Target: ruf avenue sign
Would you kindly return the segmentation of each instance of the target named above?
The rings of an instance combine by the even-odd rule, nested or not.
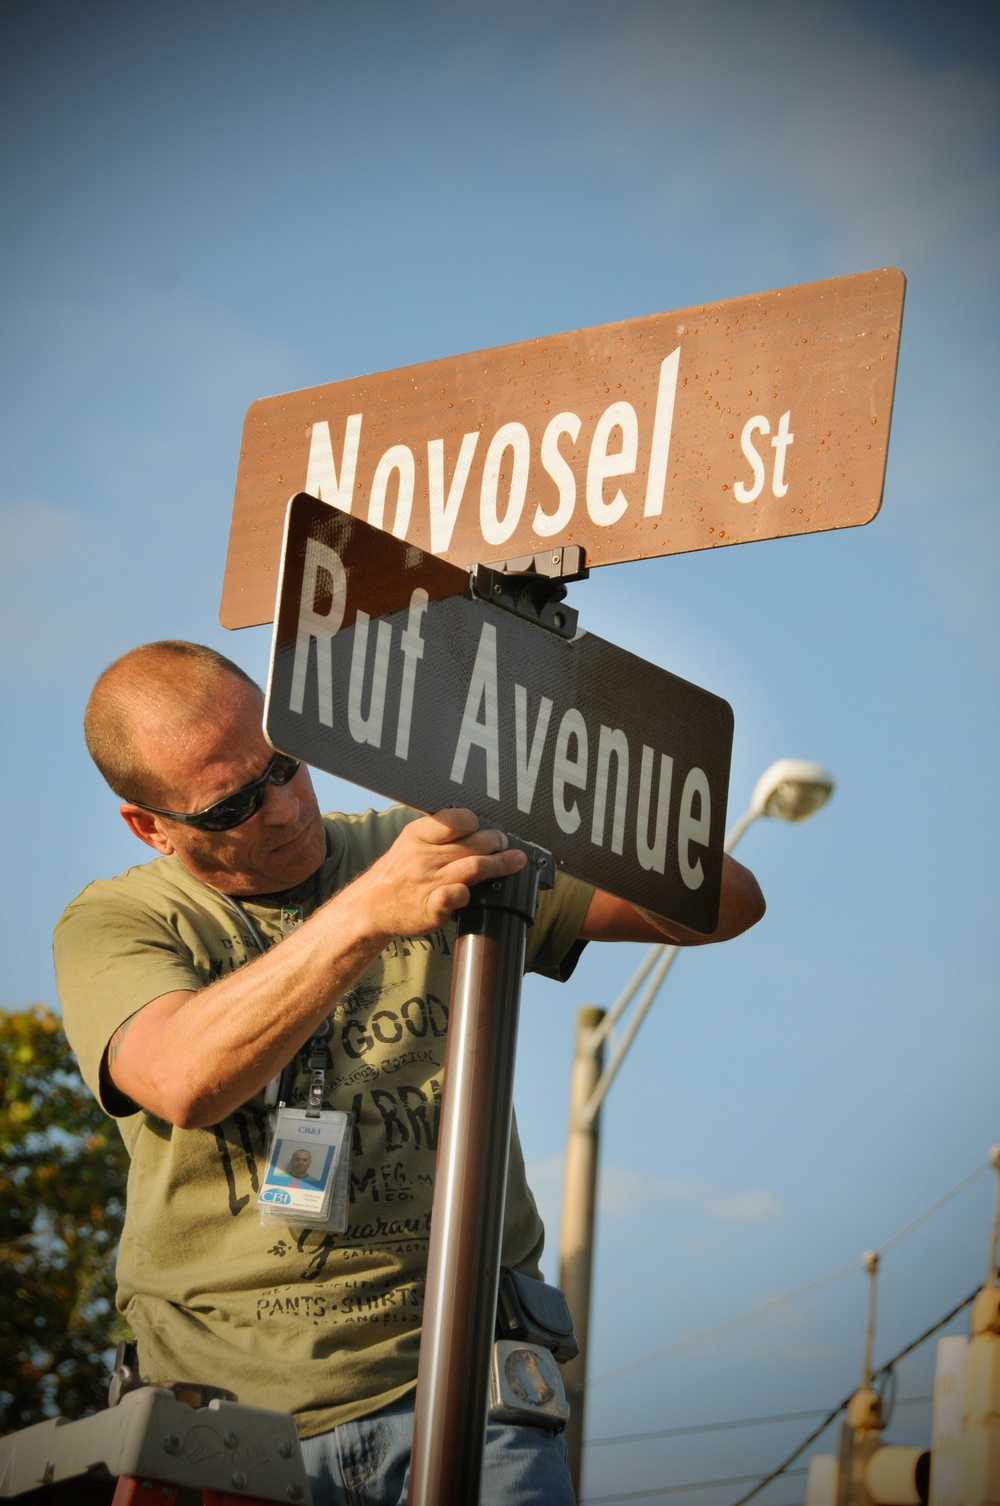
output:
[[[726,701],[586,632],[569,640],[471,594],[469,574],[304,494],[290,502],[265,716],[266,735],[276,748],[425,812],[465,804],[482,819],[550,849],[558,865],[599,887],[707,934],[717,923],[733,721]]]
[[[903,274],[889,268],[533,340],[263,399],[251,405],[245,422],[221,610],[223,624],[234,629],[272,619],[286,500],[300,489],[459,566],[518,558],[567,544],[582,545],[588,566],[866,523],[880,507],[904,292]]]

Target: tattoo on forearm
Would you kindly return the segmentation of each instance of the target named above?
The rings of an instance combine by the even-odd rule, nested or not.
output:
[[[127,1020],[116,1029],[110,1040],[107,1051],[107,1060],[109,1068],[114,1066],[124,1038],[125,1033],[132,1020]]]

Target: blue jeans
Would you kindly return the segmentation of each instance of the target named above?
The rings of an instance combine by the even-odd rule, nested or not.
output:
[[[414,1401],[412,1392],[383,1410],[302,1441],[302,1451],[315,1506],[405,1506],[408,1484]],[[488,1423],[481,1492],[481,1506],[575,1506],[563,1437],[537,1427]]]

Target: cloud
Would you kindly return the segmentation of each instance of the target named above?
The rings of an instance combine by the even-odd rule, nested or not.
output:
[[[923,257],[958,256],[962,265],[985,277],[993,264],[982,235],[995,242],[1000,176],[988,143],[995,139],[1000,105],[995,76],[983,69],[924,67],[900,49],[875,41],[855,14],[835,4],[809,9],[785,0],[765,0],[750,8],[736,0],[691,4],[635,4],[622,7],[614,27],[583,34],[546,73],[544,83],[581,115],[575,143],[622,175],[643,179],[677,224],[717,206],[745,200],[757,210],[773,204],[772,233],[807,211],[837,248],[850,242],[904,244]]]
[[[35,497],[14,502],[0,501],[0,639],[3,645],[1,662],[5,669],[28,675],[47,670],[75,652],[95,632],[93,615],[86,610],[87,583],[109,551],[110,542],[101,531],[82,520],[79,516]]]
[[[162,294],[135,277],[123,285],[97,286],[84,298],[24,298],[6,321],[9,358],[0,395],[0,447],[5,448],[6,482],[1,501],[4,668],[18,676],[44,674],[84,658],[90,672],[134,641],[181,632],[203,638],[214,629],[244,409],[251,400],[283,384],[295,386],[294,359],[285,345],[256,337],[211,303],[181,294]]]
[[[756,1187],[729,1193],[711,1183],[668,1177],[652,1178],[632,1170],[619,1167],[602,1168],[600,1183],[600,1207],[607,1212],[622,1216],[667,1209],[683,1211],[702,1221],[727,1224],[758,1224],[772,1221],[780,1214],[780,1205],[772,1194]]]
[[[166,474],[189,468],[192,437],[215,450],[220,432],[226,434],[235,474],[241,413],[253,399],[295,382],[298,363],[288,344],[259,338],[212,301],[159,287],[154,279],[136,275],[110,283],[97,278],[86,297],[23,297],[6,315],[7,334],[22,380],[9,383],[5,422],[21,407],[37,416],[41,391],[47,411],[64,415],[86,438],[72,458],[99,463],[102,476],[118,477],[123,484],[154,484]],[[120,434],[139,452],[119,458],[111,442]],[[140,465],[141,452],[155,434],[157,447]]]
[[[666,1211],[686,1215],[688,1222],[710,1226],[757,1225],[773,1222],[781,1216],[782,1208],[777,1198],[767,1190],[752,1187],[734,1191],[723,1189],[712,1183],[673,1177],[650,1177],[631,1168],[608,1166],[601,1168],[597,1204],[601,1215],[618,1219],[639,1217]],[[559,1221],[564,1159],[560,1154],[529,1162],[528,1178],[549,1233],[549,1247],[552,1248]]]

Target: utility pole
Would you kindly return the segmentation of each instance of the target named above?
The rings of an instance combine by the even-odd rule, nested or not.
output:
[[[578,1012],[574,1060],[572,1069],[560,1243],[560,1286],[569,1302],[580,1354],[563,1369],[571,1415],[566,1430],[568,1461],[576,1494],[580,1494],[585,1416],[587,1356],[602,1102],[680,949],[674,944],[653,945],[639,969],[609,1011],[585,1005]],[[806,819],[827,801],[834,788],[834,778],[820,765],[806,760],[780,759],[769,767],[756,782],[749,804],[726,838],[725,851],[730,852],[752,821],[764,816],[795,822]],[[619,1041],[615,1035],[615,1024],[642,988],[640,999]],[[614,1050],[609,1064],[604,1064],[604,1043],[610,1036]]]
[[[990,1152],[990,1159],[997,1173],[994,1210],[986,1281],[974,1300],[970,1323],[970,1338],[965,1354],[963,1404],[964,1432],[962,1442],[959,1497],[964,1506],[987,1506],[1000,1499],[1000,1286],[998,1282],[998,1246],[1000,1242],[1000,1145],[993,1145]]]
[[[875,1309],[875,1278],[880,1257],[870,1250],[863,1257],[870,1279],[869,1311],[861,1384],[849,1401],[841,1430],[839,1455],[815,1455],[810,1459],[806,1491],[807,1506],[944,1506],[996,1506],[1000,1499],[1000,1291],[997,1262],[1000,1239],[1000,1178],[998,1174],[986,1282],[973,1299],[969,1340],[959,1334],[938,1340],[935,1368],[931,1449],[887,1444],[880,1437],[885,1424],[879,1396],[873,1388],[872,1355]],[[990,1147],[990,1162],[1000,1174],[1000,1144]]]
[[[584,1407],[597,1176],[599,1163],[600,1106],[591,1117],[585,1113],[603,1071],[603,1039],[593,1048],[590,1039],[605,1017],[604,1009],[586,1005],[578,1011],[575,1050],[571,1079],[570,1116],[565,1165],[565,1185],[560,1236],[560,1285],[573,1316],[579,1355],[562,1368],[570,1414],[565,1433],[575,1490],[579,1495],[579,1465],[583,1441]]]

